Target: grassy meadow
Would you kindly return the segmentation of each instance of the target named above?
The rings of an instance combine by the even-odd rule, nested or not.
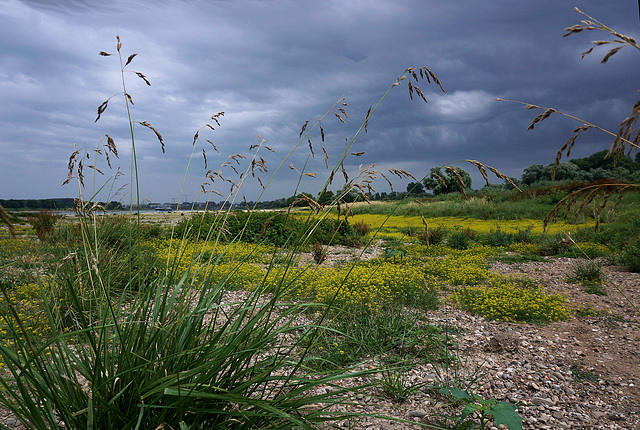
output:
[[[154,398],[148,409],[159,408],[144,419],[183,423],[189,428],[201,428],[202,423],[230,423],[225,398],[215,396],[218,389],[245,405],[240,414],[252,423],[264,421],[323,422],[346,418],[331,407],[361,390],[405,400],[413,390],[443,388],[388,384],[390,372],[400,378],[414,366],[427,363],[447,368],[462,359],[450,353],[457,337],[449,328],[429,323],[429,311],[452,305],[492,320],[545,325],[575,317],[577,311],[562,296],[546,293],[543,285],[527,278],[501,275],[490,271],[492,261],[541,261],[556,255],[625,265],[619,242],[636,227],[623,215],[595,230],[593,219],[579,224],[557,223],[544,230],[541,219],[483,219],[470,217],[384,214],[393,204],[362,206],[345,218],[333,209],[315,215],[311,210],[285,211],[133,215],[56,216],[44,211],[38,217],[53,217],[48,233],[37,235],[38,221],[13,216],[14,238],[5,227],[0,238],[2,281],[0,336],[2,392],[50,393],[49,386],[67,384],[70,417],[85,427],[89,407],[121,412],[118,425],[141,419],[141,404],[131,405],[130,398]],[[193,404],[213,398],[216,412],[196,413],[171,417],[181,409],[165,400],[184,402],[188,399],[188,408],[204,408]],[[308,392],[319,383],[334,385],[344,398],[310,396]],[[341,388],[339,380],[365,375],[371,382],[352,391]],[[293,408],[313,402],[325,405],[302,419],[293,415]],[[284,418],[266,406],[264,397],[279,399],[289,416]],[[336,246],[344,251],[344,259],[325,261],[326,252]],[[285,380],[296,396],[276,390],[285,369],[290,372]],[[32,420],[29,413],[47,405],[26,405],[25,420]],[[401,212],[414,203],[395,202],[394,211]],[[190,368],[209,372],[205,383]],[[18,372],[34,372],[30,379],[14,379]],[[618,208],[622,214],[635,213],[634,205]],[[51,380],[29,367],[37,363]],[[205,396],[200,390],[211,385],[217,388]],[[134,362],[125,353],[132,348],[137,351]],[[224,299],[229,294],[241,294],[235,302]],[[361,259],[364,252],[376,253],[375,258]],[[520,422],[514,411],[511,424]],[[127,405],[117,402],[126,395]],[[256,409],[247,419],[245,411]],[[184,363],[184,353],[193,361]]]

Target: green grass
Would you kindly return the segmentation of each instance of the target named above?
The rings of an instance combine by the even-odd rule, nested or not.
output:
[[[574,264],[569,275],[566,278],[566,282],[577,283],[584,286],[586,293],[598,295],[608,295],[602,287],[605,280],[605,276],[602,270],[601,263],[590,260],[588,261],[579,261]]]

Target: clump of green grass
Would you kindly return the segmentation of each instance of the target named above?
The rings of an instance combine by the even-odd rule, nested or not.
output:
[[[577,283],[585,287],[585,292],[590,294],[603,295],[607,294],[602,287],[605,277],[601,263],[591,260],[586,261],[580,261],[573,265],[571,272],[565,279],[568,282],[573,283]]]
[[[383,306],[374,311],[369,308],[352,305],[332,315],[327,328],[319,336],[308,341],[307,365],[319,370],[340,368],[361,361],[366,357],[382,356],[394,363],[424,360],[432,362],[451,359],[448,349],[452,338],[440,328],[429,323],[422,312],[408,311],[400,306],[392,304]]]
[[[471,240],[470,236],[466,232],[460,231],[454,231],[449,234],[446,241],[447,246],[454,249],[459,250],[465,250],[469,247]]]
[[[496,277],[486,285],[471,287],[463,287],[453,292],[451,299],[462,308],[491,320],[499,320],[513,322],[522,322],[545,323],[568,319],[572,316],[571,308],[567,305],[565,296],[546,294],[535,280],[519,277]]]
[[[379,385],[384,394],[398,402],[402,403],[409,399],[413,395],[418,392],[426,386],[426,383],[422,382],[418,382],[418,383],[411,381],[408,371],[412,368],[411,363],[406,363],[400,362],[384,370],[379,380]]]
[[[364,221],[357,221],[352,226],[355,233],[359,234],[360,236],[364,236],[370,232],[371,230],[370,226]]]
[[[621,265],[631,272],[640,273],[640,240],[632,240],[625,246],[617,260]]]

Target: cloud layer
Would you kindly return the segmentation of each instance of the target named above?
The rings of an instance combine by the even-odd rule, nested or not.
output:
[[[100,50],[116,54],[116,35],[121,35],[123,57],[138,53],[126,70],[142,72],[151,86],[131,72],[124,73],[127,92],[132,98],[131,114],[136,121],[147,121],[162,134],[166,148],[164,155],[153,131],[137,125],[134,130],[141,199],[156,201],[207,199],[198,192],[207,170],[216,170],[234,153],[250,156],[249,148],[263,140],[275,153],[260,149],[270,172],[259,174],[264,184],[298,140],[303,123],[320,118],[343,96],[348,104],[345,125],[332,112],[321,121],[331,168],[365,119],[366,112],[408,67],[428,66],[438,77],[447,93],[423,81],[419,85],[430,103],[409,99],[405,81],[392,89],[369,122],[368,133],[359,133],[350,152],[366,151],[362,157],[348,156],[344,164],[352,176],[360,164],[406,169],[420,178],[432,167],[468,158],[479,159],[516,178],[524,168],[535,163],[549,163],[577,124],[559,116],[550,118],[532,132],[525,129],[535,113],[517,104],[494,101],[496,97],[519,100],[564,111],[615,131],[619,122],[628,115],[637,97],[636,75],[640,54],[627,47],[603,65],[598,63],[607,50],[597,51],[581,60],[579,54],[589,48],[591,40],[607,38],[607,34],[584,33],[562,38],[565,29],[584,18],[565,2],[461,1],[409,0],[278,1],[112,0],[97,6],[87,0],[0,0],[0,198],[77,197],[78,187],[60,185],[67,178],[67,161],[75,147],[90,150],[85,165],[95,164],[106,176],[85,171],[83,196],[88,197],[120,169],[124,175],[100,191],[100,199],[129,200],[134,191],[127,185],[117,196],[115,190],[132,181],[130,135],[118,56],[99,57]],[[299,190],[317,193],[327,178],[318,129],[313,131],[315,158],[308,159],[311,150],[305,140],[275,175],[262,199],[285,197],[294,193],[301,169],[317,173],[316,179],[304,176]],[[578,7],[619,32],[633,36],[639,32],[637,5],[630,2],[584,1],[576,1]],[[594,132],[583,136],[572,156],[583,156],[610,146],[611,138]],[[105,133],[114,139],[121,159],[112,159],[112,171],[91,150],[106,143]],[[194,149],[193,136],[214,113],[225,111],[214,131],[206,127]],[[242,186],[247,199],[257,199],[263,188],[250,176]],[[109,105],[96,123],[98,106],[109,98]],[[216,184],[216,190],[225,195],[231,186],[228,182]],[[249,162],[238,158],[241,163],[230,162],[240,174]],[[229,166],[222,174],[238,183],[238,177]],[[385,183],[379,183],[379,191],[389,191]],[[202,148],[206,150],[207,166],[205,170]]]

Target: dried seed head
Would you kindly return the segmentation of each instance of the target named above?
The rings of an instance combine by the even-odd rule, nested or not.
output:
[[[128,57],[128,58],[124,66],[125,67],[129,64],[130,64],[133,59],[138,54],[136,53],[132,54]]]
[[[133,73],[134,73],[139,77],[149,86],[152,86],[146,77],[146,76],[139,72],[133,71]]]
[[[302,137],[303,134],[306,129],[307,126],[309,122],[309,120],[307,120],[303,125],[300,132],[299,137]]]
[[[144,122],[137,122],[141,125],[148,128],[153,131],[161,145],[162,151],[164,154],[165,152],[165,148],[162,136],[161,135],[157,130],[146,121],[142,121]]]
[[[110,99],[108,99],[102,103],[98,108],[98,113],[97,117],[94,122],[97,122],[100,118],[102,113],[106,110],[108,103]]]

